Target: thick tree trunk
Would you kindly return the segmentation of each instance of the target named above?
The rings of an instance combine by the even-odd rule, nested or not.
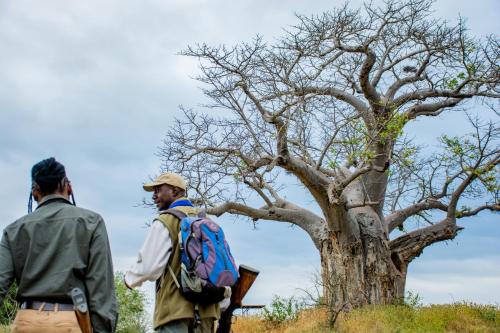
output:
[[[359,240],[348,242],[337,237],[336,233],[331,233],[329,239],[323,240],[321,251],[322,274],[324,295],[329,305],[336,309],[349,309],[368,304],[388,304],[404,297],[404,292],[406,276],[406,265],[400,261],[396,254],[392,255],[385,239],[364,235]]]
[[[320,250],[322,269],[323,288],[324,296],[331,308],[339,310],[342,308],[346,310],[368,304],[389,304],[404,297],[404,293],[407,269],[407,265],[396,252],[391,252],[389,245],[388,233],[376,207],[364,206],[346,210],[342,207],[338,207],[336,217],[340,230],[331,230],[321,242]],[[363,199],[363,192],[361,186],[353,184],[348,190],[345,198],[348,204],[353,204]]]

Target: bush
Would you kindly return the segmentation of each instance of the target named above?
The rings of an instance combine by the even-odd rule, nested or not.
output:
[[[423,298],[416,292],[411,291],[407,291],[404,301],[404,304],[412,308],[419,308],[423,306]]]
[[[9,325],[14,319],[16,315],[18,307],[18,303],[16,300],[17,290],[17,286],[15,282],[14,282],[9,289],[0,307],[0,325]]]
[[[279,296],[275,295],[272,301],[270,308],[266,306],[263,310],[262,314],[265,320],[273,324],[279,324],[283,323],[287,321],[295,321],[298,317],[299,312],[304,308],[303,303],[298,301],[295,297],[283,298]]]
[[[119,307],[119,316],[117,326],[116,333],[145,333],[148,331],[148,327],[145,308],[146,300],[144,293],[138,290],[131,290],[126,287],[123,282],[123,275],[121,272],[117,272],[115,276],[115,282],[116,294]]]

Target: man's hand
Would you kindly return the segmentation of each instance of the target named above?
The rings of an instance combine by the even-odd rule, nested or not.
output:
[[[131,290],[134,289],[130,287],[126,281],[126,279],[124,275],[123,281],[124,285],[129,289]]]

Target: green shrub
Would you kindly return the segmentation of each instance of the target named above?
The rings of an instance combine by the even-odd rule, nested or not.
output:
[[[289,321],[295,321],[298,317],[299,312],[304,308],[303,303],[298,301],[295,297],[283,298],[279,296],[275,295],[271,303],[270,307],[266,306],[263,310],[262,315],[264,319],[270,323],[275,324],[280,324]]]
[[[404,301],[404,304],[412,308],[419,308],[423,306],[423,298],[416,292],[411,291],[407,291]]]
[[[475,309],[479,315],[480,318],[486,321],[488,321],[496,325],[500,330],[500,305],[479,305],[472,303],[463,303],[464,306],[468,306]]]
[[[115,282],[116,294],[119,307],[119,316],[117,326],[116,333],[144,333],[148,331],[148,327],[145,308],[146,300],[144,293],[138,290],[131,290],[126,287],[123,282],[123,273],[117,272],[115,276]]]
[[[0,307],[0,325],[9,325],[14,319],[16,315],[18,307],[18,303],[16,300],[17,290],[17,286],[15,282],[14,282],[9,289]]]

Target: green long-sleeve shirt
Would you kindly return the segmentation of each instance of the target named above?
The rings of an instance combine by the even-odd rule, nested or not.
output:
[[[23,217],[8,226],[4,230],[0,245],[0,305],[14,279],[18,285],[18,293],[17,297],[19,301],[32,300],[71,303],[70,291],[77,286],[86,292],[94,333],[114,332],[117,319],[117,307],[111,254],[105,224],[101,216],[94,212],[71,205],[63,196],[51,195],[44,198],[34,212]]]

